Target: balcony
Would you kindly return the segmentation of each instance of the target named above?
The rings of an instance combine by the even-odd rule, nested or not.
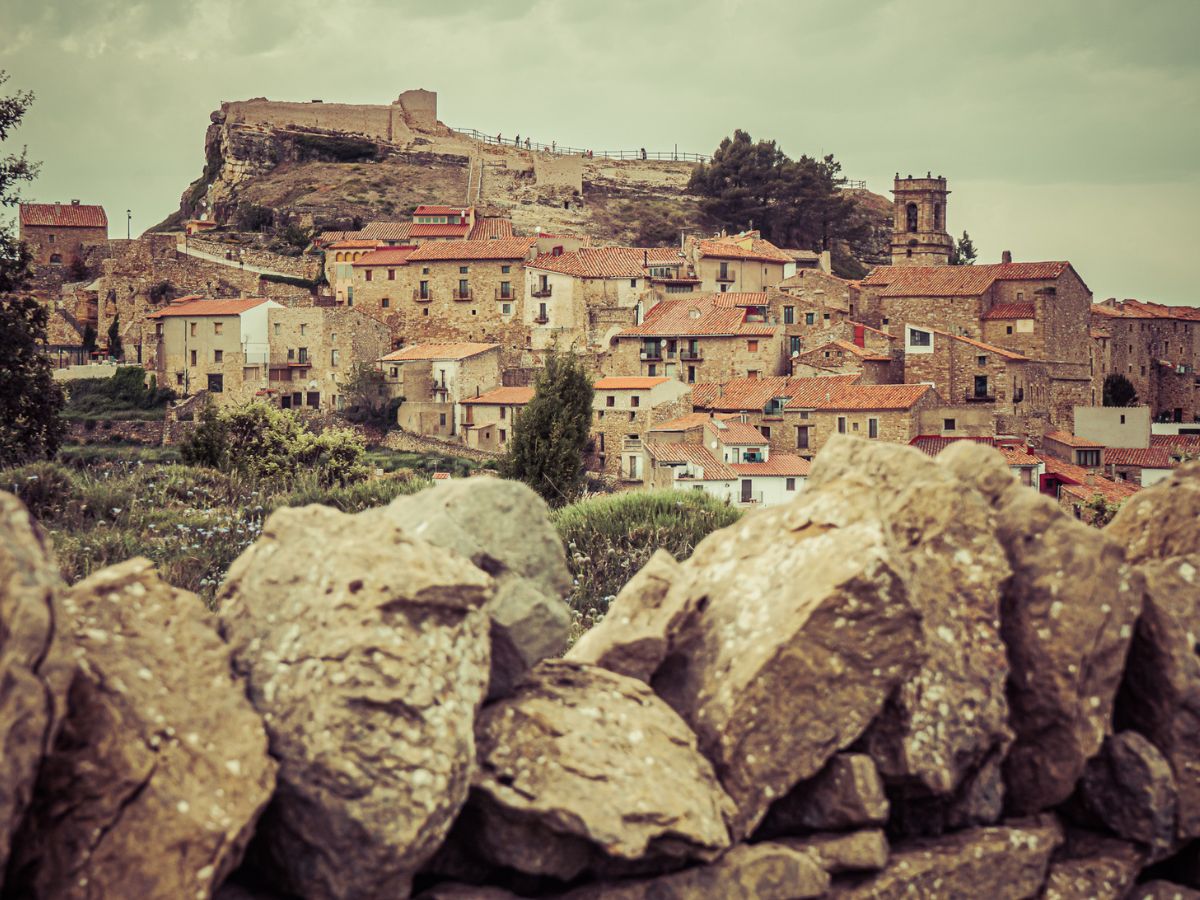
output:
[[[535,316],[533,320],[535,324],[543,325],[549,322],[548,315],[540,314]]]
[[[551,297],[552,293],[552,285],[546,283],[546,285],[534,288],[531,293],[532,297],[541,299]]]
[[[464,292],[456,289],[452,291],[452,300],[456,302],[469,302],[473,300],[473,292],[470,288]]]
[[[273,369],[292,368],[308,368],[312,366],[311,357],[306,355],[299,358],[295,358],[289,357],[283,354],[272,354],[270,358],[269,367]]]
[[[424,303],[431,302],[433,299],[433,295],[431,291],[426,291],[422,293],[419,289],[414,289],[413,294],[413,301]]]
[[[736,276],[728,272],[717,273],[715,280],[719,283],[732,283],[736,281]]]
[[[630,452],[628,453],[640,452],[644,449],[642,440],[639,438],[624,438],[622,441],[622,452]]]
[[[741,492],[738,496],[738,505],[761,505],[763,501],[763,494],[760,490],[759,492]]]
[[[703,358],[702,351],[698,348],[682,348],[679,355],[681,360],[687,362],[702,362]]]
[[[495,300],[500,301],[513,301],[516,299],[516,295],[511,289],[506,292],[498,288],[495,291]]]
[[[661,361],[663,358],[661,350],[653,350],[643,349],[640,353],[640,359],[643,361],[650,361],[654,362]]]
[[[965,402],[970,403],[994,403],[996,399],[993,391],[983,392],[968,391],[965,395]]]

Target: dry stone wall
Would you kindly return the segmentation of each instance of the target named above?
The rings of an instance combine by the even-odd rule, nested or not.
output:
[[[683,563],[660,551],[617,597],[608,615],[567,652],[569,570],[545,504],[523,485],[487,478],[449,483],[354,516],[319,506],[278,511],[230,570],[212,615],[195,596],[166,585],[144,559],[109,567],[66,589],[38,529],[15,498],[0,494],[0,728],[6,750],[0,763],[0,897],[437,898],[767,898],[1146,898],[1200,896],[1200,670],[1195,647],[1200,617],[1200,463],[1133,497],[1105,530],[1090,529],[1017,481],[995,449],[960,441],[934,460],[911,448],[836,436],[815,460],[806,490],[788,505],[756,511],[702,541]]]

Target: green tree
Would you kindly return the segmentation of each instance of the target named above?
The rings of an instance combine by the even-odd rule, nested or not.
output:
[[[115,315],[107,331],[108,345],[108,355],[118,360],[123,359],[123,342],[120,334],[119,315]]]
[[[243,232],[258,231],[271,226],[274,221],[274,212],[272,208],[251,203],[242,203],[237,208],[235,215],[235,223],[238,230]]]
[[[366,362],[359,362],[352,367],[345,381],[341,383],[341,394],[344,399],[342,417],[348,421],[359,424],[369,424],[386,427],[394,423],[388,417],[390,406],[386,393],[386,382],[382,373],[377,366]]]
[[[591,381],[575,354],[552,351],[536,380],[534,397],[516,417],[507,455],[501,462],[501,472],[506,477],[525,482],[542,496],[551,506],[559,506],[574,499],[581,493],[584,482],[583,454],[588,441],[592,410],[593,390]]]
[[[973,265],[977,258],[977,251],[968,233],[964,230],[960,239],[954,241],[950,258],[950,265]]]
[[[1102,402],[1105,407],[1124,407],[1133,406],[1138,403],[1138,397],[1136,389],[1132,383],[1125,375],[1118,373],[1113,373],[1106,376],[1103,385],[1103,397]]]
[[[25,285],[29,275],[30,254],[24,244],[18,241],[9,228],[0,219],[0,295],[20,291]],[[20,153],[0,156],[0,207],[11,207],[19,201],[19,189],[21,184],[32,181],[36,176],[39,166],[28,159],[26,151],[23,147]],[[26,90],[9,95],[0,95],[0,144],[6,142],[11,132],[19,125],[34,99],[34,95]],[[8,81],[8,74],[0,69],[0,86]]]
[[[90,357],[96,348],[97,338],[96,328],[89,322],[85,326],[81,341],[83,351],[86,357]]]

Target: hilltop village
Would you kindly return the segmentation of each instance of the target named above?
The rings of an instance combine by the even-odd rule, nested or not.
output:
[[[110,239],[107,211],[78,201],[21,205],[19,234],[34,254],[35,292],[52,311],[48,350],[64,378],[90,375],[104,358],[142,366],[187,405],[261,400],[320,419],[344,408],[346,380],[364,363],[377,370],[398,431],[416,441],[482,455],[502,454],[548,352],[576,353],[594,377],[595,397],[588,466],[618,489],[665,488],[700,490],[745,507],[782,503],[803,489],[813,455],[836,433],[916,446],[932,457],[959,440],[996,446],[1021,480],[1085,519],[1122,502],[1200,450],[1200,309],[1113,298],[1101,302],[1069,260],[1012,260],[953,266],[948,180],[940,176],[895,176],[889,258],[856,280],[833,275],[830,251],[775,246],[758,233],[684,232],[669,246],[620,246],[573,227],[587,167],[622,165],[586,151],[451,131],[437,120],[435,94],[411,90],[387,107],[247,102],[223,105],[208,158],[229,160],[214,143],[261,140],[283,128],[293,141],[361,136],[465,159],[463,203],[432,196],[379,220],[337,230],[311,230],[296,254],[267,249],[239,230],[234,214],[239,187],[256,173],[224,163],[184,196],[189,215],[136,239]],[[1135,405],[1104,406],[1106,378],[1123,375],[1138,397]],[[643,150],[635,160],[678,182],[688,160],[653,161]],[[498,177],[508,178],[529,195],[489,195]]]

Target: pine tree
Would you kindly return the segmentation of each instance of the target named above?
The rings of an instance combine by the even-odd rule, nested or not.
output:
[[[977,258],[977,251],[968,233],[964,230],[960,239],[954,242],[949,265],[973,265]]]
[[[554,507],[569,502],[581,493],[584,483],[584,451],[588,441],[592,412],[593,387],[580,361],[573,353],[562,354],[552,351],[537,379],[533,398],[516,417],[507,455],[502,461],[501,470],[506,477],[525,482]]]
[[[120,333],[119,315],[115,316],[110,324],[107,334],[108,340],[108,353],[110,357],[119,360],[123,359],[123,345]]]
[[[1138,401],[1138,397],[1136,389],[1132,383],[1125,375],[1118,373],[1111,373],[1105,377],[1103,385],[1103,395],[1102,402],[1105,407],[1126,407],[1136,405]]]

